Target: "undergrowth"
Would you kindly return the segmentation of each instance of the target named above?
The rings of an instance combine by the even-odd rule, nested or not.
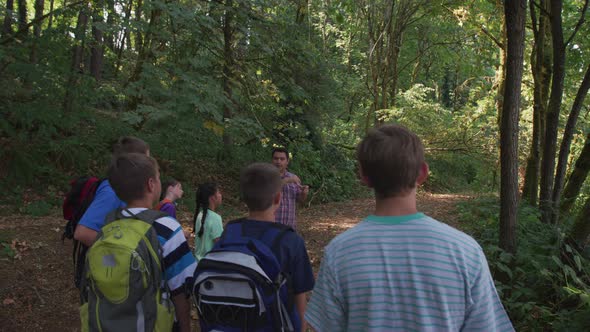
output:
[[[500,249],[497,242],[499,230],[499,201],[495,196],[462,203],[458,207],[462,229],[473,236],[483,246],[502,301],[517,331],[587,331],[590,326],[590,260],[565,242],[563,229],[568,225],[548,225],[541,222],[539,211],[529,206],[521,206],[519,210],[517,229],[518,252],[514,256]]]

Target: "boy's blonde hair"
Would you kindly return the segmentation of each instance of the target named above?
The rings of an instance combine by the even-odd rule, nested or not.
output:
[[[384,125],[370,131],[357,147],[356,154],[363,175],[367,177],[369,184],[374,190],[377,198],[384,198],[402,195],[414,188],[421,168],[425,161],[423,145],[417,135],[404,127],[397,125]]]

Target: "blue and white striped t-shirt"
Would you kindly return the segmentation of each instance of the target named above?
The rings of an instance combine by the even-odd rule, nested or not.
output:
[[[411,215],[394,217],[369,216],[356,226],[333,239],[326,248],[312,297],[304,317],[316,331],[387,331],[391,330],[416,331],[457,331],[461,330],[504,331],[514,331],[512,325],[500,301],[483,250],[473,238],[445,224],[439,222],[421,213]]]
[[[162,256],[165,269],[164,273],[164,277],[173,296],[184,292],[186,280],[192,278],[197,263],[188,245],[181,226],[177,220],[171,217],[162,217],[154,221],[153,226],[155,230],[162,248]],[[147,208],[130,208],[122,211],[123,215],[128,215],[127,210],[136,215]]]

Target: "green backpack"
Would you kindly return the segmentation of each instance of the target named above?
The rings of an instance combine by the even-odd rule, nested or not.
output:
[[[159,211],[145,210],[135,215],[126,210],[131,216],[124,216],[121,209],[107,215],[106,223],[99,232],[96,241],[87,251],[84,275],[82,279],[80,316],[83,331],[146,331],[171,332],[174,321],[174,309],[164,276],[162,264],[161,247],[152,224],[156,219],[168,215]]]

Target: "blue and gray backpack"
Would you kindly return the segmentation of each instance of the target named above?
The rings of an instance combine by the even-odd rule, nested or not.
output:
[[[196,269],[193,290],[193,298],[198,309],[201,331],[293,331],[294,329],[290,316],[294,309],[289,277],[284,274],[273,251],[277,252],[281,240],[285,234],[293,230],[287,227],[269,227],[260,239],[243,236],[242,219],[228,223],[220,239],[209,253],[200,260]],[[273,243],[270,247],[264,243]]]

